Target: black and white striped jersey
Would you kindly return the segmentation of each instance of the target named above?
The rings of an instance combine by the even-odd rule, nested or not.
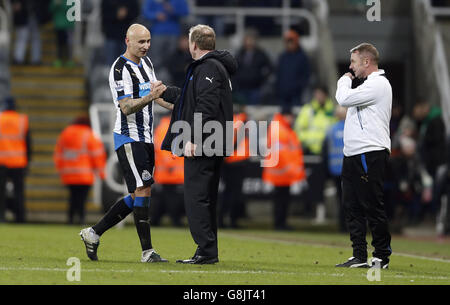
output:
[[[151,82],[155,82],[156,78],[152,63],[148,57],[142,57],[140,64],[135,63],[122,55],[112,65],[109,76],[109,82],[114,104],[117,110],[117,115],[114,129],[115,149],[128,142],[140,142],[153,143],[153,102],[144,107],[142,110],[127,116],[121,111],[118,101],[128,97],[134,99],[140,98],[149,94],[151,89]]]

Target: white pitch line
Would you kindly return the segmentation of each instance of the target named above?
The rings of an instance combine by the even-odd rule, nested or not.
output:
[[[441,258],[436,258],[423,256],[410,254],[404,253],[400,253],[394,252],[393,256],[400,256],[404,257],[415,258],[425,260],[440,262],[446,263],[450,263],[450,260],[445,259]]]
[[[38,271],[59,272],[67,272],[69,268],[66,269],[62,268],[54,268],[32,267],[0,267],[0,271]],[[139,272],[139,269],[138,271],[127,269],[121,270],[113,269],[109,270],[105,269],[89,269],[81,268],[82,273],[83,272],[105,272],[122,273],[126,273]]]
[[[251,240],[265,242],[277,243],[291,245],[302,245],[318,247],[331,248],[345,248],[345,246],[341,246],[325,244],[309,242],[293,241],[279,240],[271,238],[258,237],[250,236],[239,236],[231,234],[225,233],[220,234],[222,235],[238,239]],[[391,255],[395,256],[399,256],[412,258],[426,260],[446,263],[450,263],[450,260],[441,258],[436,258],[404,253],[395,252]]]
[[[175,273],[198,274],[272,274],[287,275],[318,276],[322,277],[326,276],[331,277],[339,277],[341,278],[347,275],[343,273],[309,272],[283,272],[265,271],[243,270],[141,270],[119,269],[113,269],[109,270],[105,269],[89,269],[81,268],[81,273],[86,272],[103,273],[107,272],[118,273],[137,273],[135,272],[144,273],[156,272],[165,273]],[[442,276],[409,275],[395,274],[386,274],[386,271],[380,271],[383,272],[382,277],[390,278],[409,279],[447,280],[450,280],[450,277]],[[67,272],[69,269],[59,268],[26,267],[0,267],[0,271],[29,271],[52,272]],[[365,272],[360,276],[366,276]]]

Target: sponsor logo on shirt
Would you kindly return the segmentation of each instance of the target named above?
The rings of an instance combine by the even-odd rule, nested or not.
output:
[[[143,97],[149,94],[151,90],[151,87],[150,82],[146,82],[144,83],[140,83],[139,86],[139,97]]]

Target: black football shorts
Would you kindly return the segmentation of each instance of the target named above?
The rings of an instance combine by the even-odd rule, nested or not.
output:
[[[154,144],[142,142],[132,142],[130,143],[126,143],[116,150],[120,166],[123,172],[124,178],[126,182],[129,193],[134,193],[137,188],[144,186],[151,186],[154,182],[153,176],[154,172],[155,157],[154,156]]]

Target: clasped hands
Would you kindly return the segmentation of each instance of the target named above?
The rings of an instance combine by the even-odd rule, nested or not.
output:
[[[153,99],[159,98],[167,88],[161,81],[151,82],[151,90]]]

